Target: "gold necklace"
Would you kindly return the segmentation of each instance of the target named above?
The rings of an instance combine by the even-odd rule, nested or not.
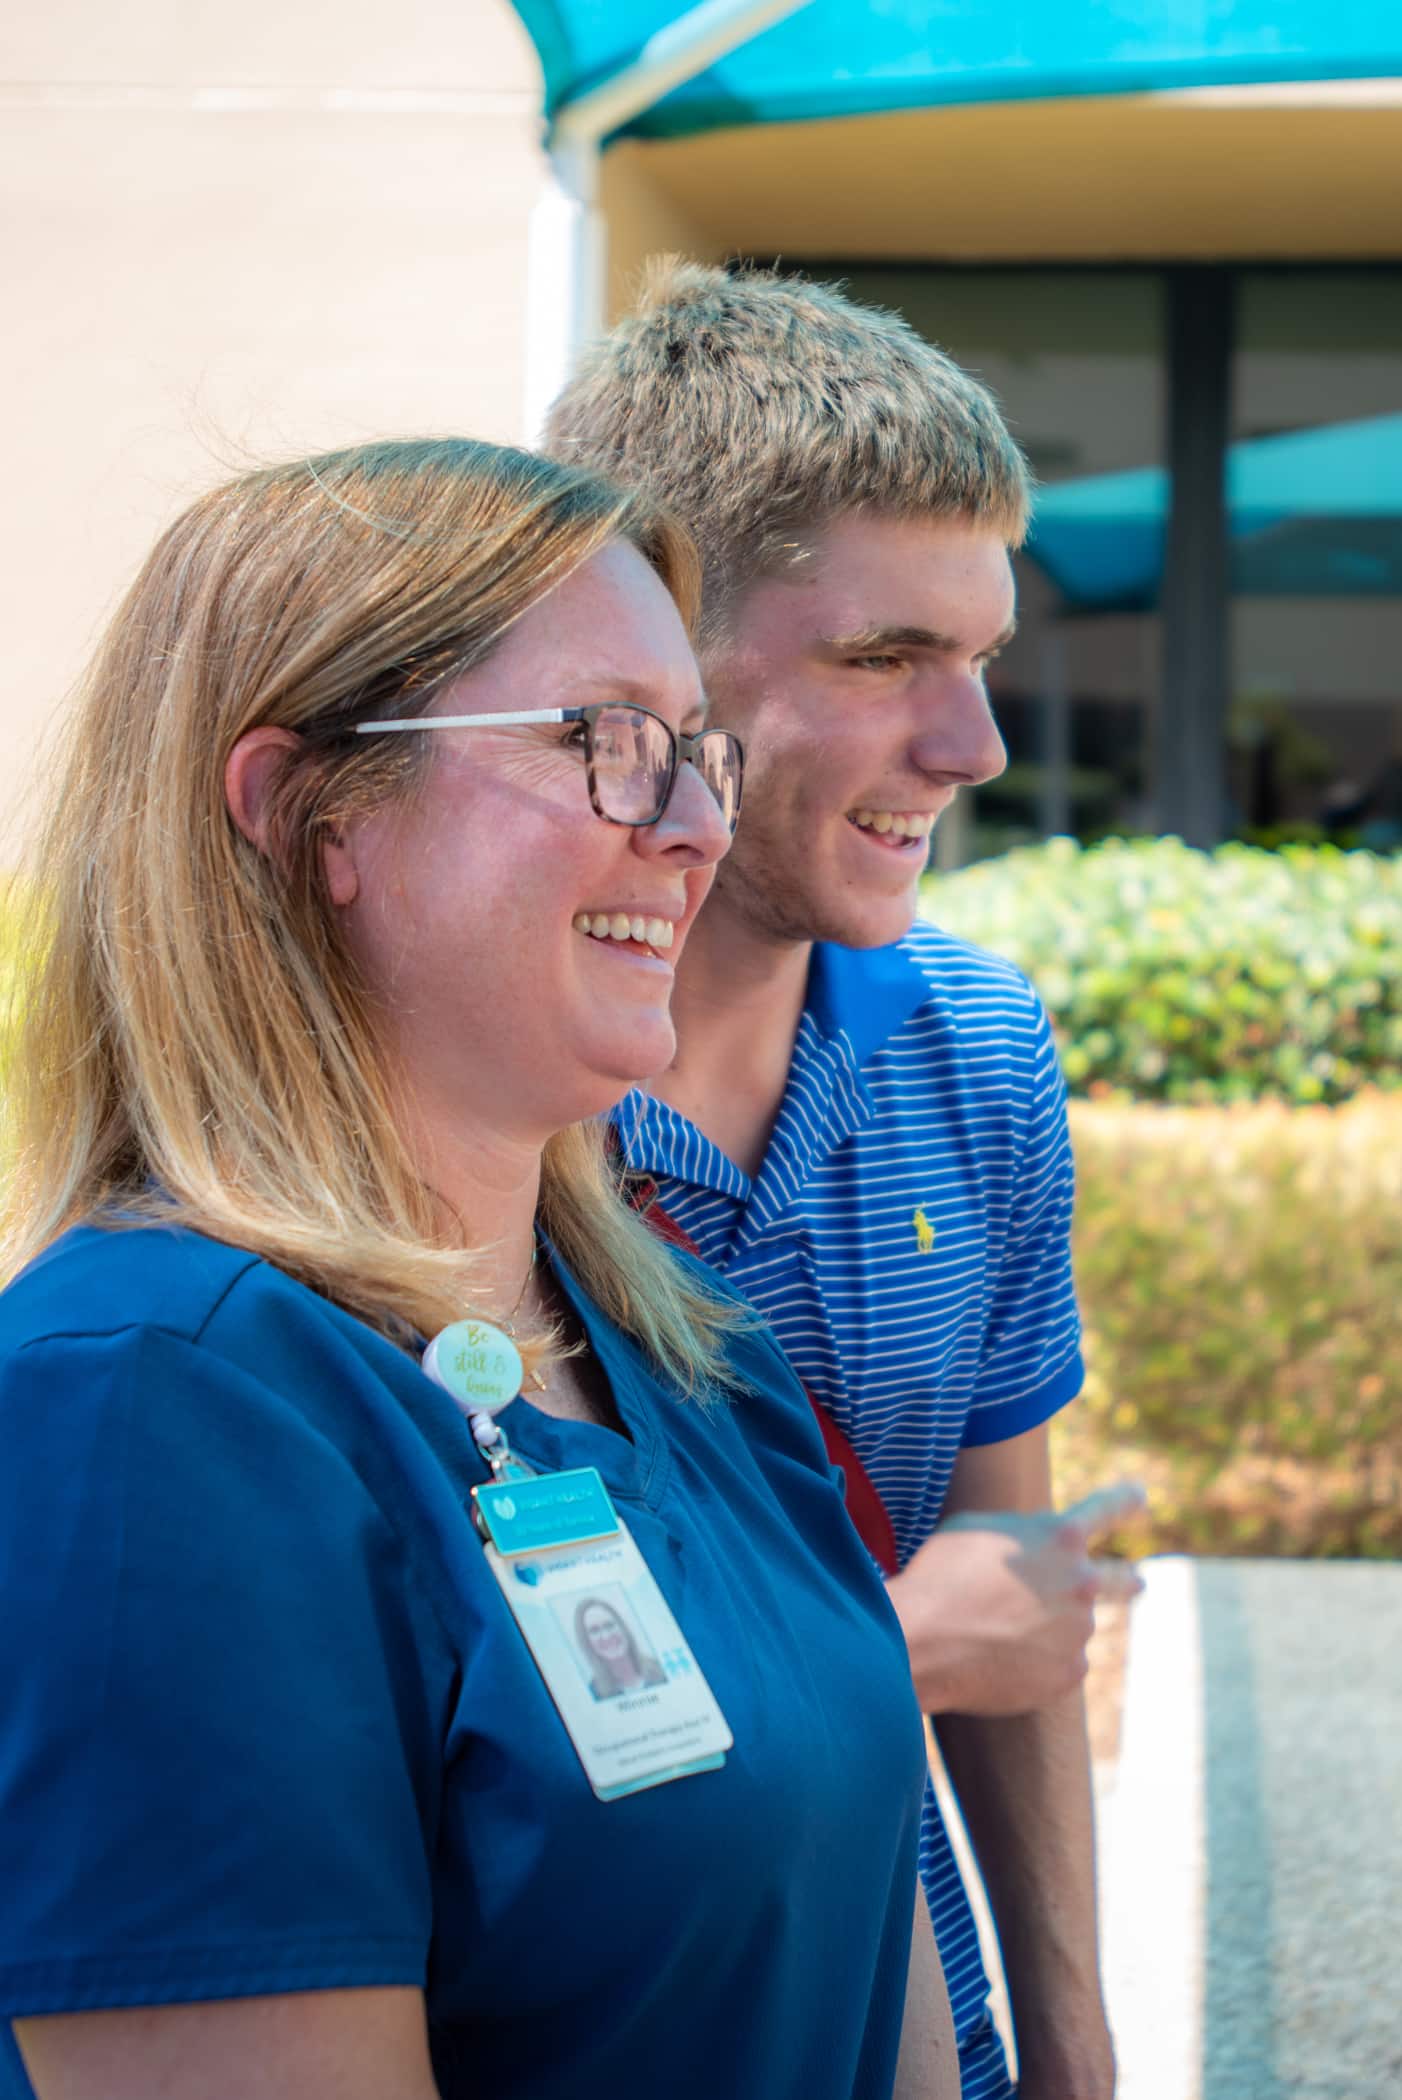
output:
[[[514,1323],[536,1270],[538,1253],[538,1245],[533,1237],[530,1259],[524,1280],[509,1314],[501,1322],[504,1331],[514,1339],[515,1330]]]
[[[516,1336],[516,1320],[536,1271],[538,1254],[538,1243],[533,1237],[531,1255],[525,1278],[511,1311],[500,1323],[502,1329],[514,1343]],[[539,1392],[545,1390],[547,1381],[540,1371],[534,1369],[526,1375],[526,1389]]]

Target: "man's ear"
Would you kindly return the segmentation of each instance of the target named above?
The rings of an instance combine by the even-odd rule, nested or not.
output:
[[[272,834],[272,814],[278,785],[290,757],[300,748],[300,739],[291,731],[270,725],[262,725],[246,732],[235,744],[226,763],[223,783],[226,802],[237,828],[260,852],[277,859],[278,845]],[[353,902],[358,891],[358,875],[353,859],[339,840],[323,843],[323,860],[331,902],[341,906]]]

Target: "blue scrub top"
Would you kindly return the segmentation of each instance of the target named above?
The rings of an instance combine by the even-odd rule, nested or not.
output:
[[[766,1334],[734,1341],[743,1395],[709,1408],[679,1398],[558,1267],[629,1431],[553,1419],[519,1399],[501,1417],[514,1445],[540,1469],[597,1465],[712,1686],[736,1738],[724,1767],[607,1803],[598,1802],[482,1554],[466,1505],[485,1469],[458,1410],[409,1357],[354,1318],[248,1253],[178,1230],[75,1229],[0,1297],[0,2017],[343,1986],[421,1985],[443,2100],[615,2100],[619,2092],[666,2090],[673,2100],[878,2100],[893,2087],[913,1908],[923,1745],[900,1628],[840,1502],[806,1399]]]

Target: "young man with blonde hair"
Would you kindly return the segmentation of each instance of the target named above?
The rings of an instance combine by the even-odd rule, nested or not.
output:
[[[870,1542],[886,1562],[917,1685],[956,1785],[997,1921],[1010,1988],[1024,2100],[1108,2100],[1115,2076],[1098,1983],[1089,1769],[1080,1686],[1095,1597],[1131,1588],[1132,1574],[1089,1558],[1090,1531],[1133,1498],[1113,1490],[1060,1517],[1051,1512],[1046,1425],[1083,1378],[1068,1248],[1073,1179],[1061,1079],[1041,1004],[1014,968],[915,920],[931,828],[959,791],[997,775],[1006,759],[985,695],[984,670],[1014,627],[1011,552],[1026,531],[1027,468],[987,391],[894,316],[858,307],[827,286],[671,262],[654,269],[638,308],[592,351],[551,415],[549,449],[660,494],[694,531],[704,567],[701,655],[714,717],[747,743],[746,803],[733,851],[693,932],[673,999],[680,1046],[674,1067],[621,1113],[623,1148],[673,1224],[767,1314],[831,1428],[832,1448],[851,1447]],[[967,1897],[933,1796],[927,1799],[921,1865],[954,2010],[966,2100],[994,2100],[1011,2092]]]

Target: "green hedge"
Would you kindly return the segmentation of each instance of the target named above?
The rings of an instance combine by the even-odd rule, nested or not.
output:
[[[1078,1170],[1076,1266],[1087,1331],[1088,1383],[1055,1430],[1059,1487],[1069,1497],[1120,1471],[1144,1476],[1153,1496],[1149,1526],[1132,1545],[1163,1550],[1382,1556],[1402,1554],[1402,1097],[1372,1094],[1341,1108],[1293,1110],[1274,1104],[1222,1110],[1074,1102],[1071,1118]]]
[[[1333,1103],[1363,1088],[1402,1085],[1402,860],[1324,846],[1289,846],[1276,851],[1234,844],[1203,854],[1175,840],[1111,841],[1086,849],[1061,838],[950,875],[928,877],[921,907],[933,922],[1013,959],[1033,978],[1053,1017],[1072,1093],[1188,1103],[1219,1103],[1271,1097],[1302,1103]]]

